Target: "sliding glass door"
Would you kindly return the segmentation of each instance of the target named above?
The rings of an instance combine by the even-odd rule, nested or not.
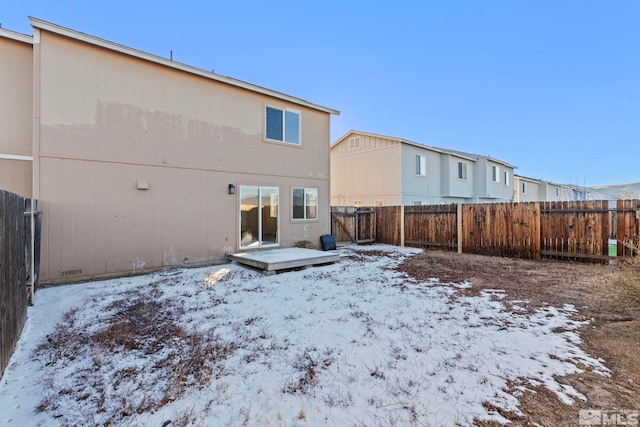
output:
[[[276,245],[279,243],[278,227],[279,203],[279,191],[277,187],[240,186],[240,248],[246,248]]]

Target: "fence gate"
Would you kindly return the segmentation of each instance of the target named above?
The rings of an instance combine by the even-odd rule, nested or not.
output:
[[[358,244],[371,243],[375,242],[376,238],[376,212],[371,209],[367,209],[351,207],[332,207],[332,234],[337,242],[349,242]]]

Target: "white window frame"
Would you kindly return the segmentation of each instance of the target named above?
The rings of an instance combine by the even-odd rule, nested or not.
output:
[[[264,136],[265,140],[273,142],[283,143],[294,146],[302,146],[302,141],[301,137],[302,131],[302,116],[301,111],[286,107],[284,108],[266,104],[264,110]],[[282,112],[282,121],[281,125],[282,133],[282,139],[277,139],[268,137],[268,115],[267,113],[268,109],[277,110]],[[286,127],[287,121],[287,113],[297,115],[298,122],[298,126],[296,138],[296,141],[287,140],[287,131]]]
[[[459,180],[467,181],[468,177],[468,168],[467,163],[462,161],[458,161],[458,167],[457,176]]]
[[[526,194],[526,182],[522,182],[522,194]]]
[[[426,177],[427,164],[426,163],[426,157],[422,155],[416,154],[415,157],[415,175],[417,176]]]
[[[359,150],[361,146],[360,145],[360,137],[353,137],[349,139],[348,149],[351,151]]]
[[[492,181],[495,183],[499,183],[500,181],[500,170],[499,166],[496,165],[492,165]]]
[[[238,240],[239,238],[238,247],[241,249],[246,249],[266,247],[276,247],[280,245],[280,213],[279,187],[270,186],[241,185],[239,189],[240,197],[238,197]],[[254,189],[258,190],[258,228],[257,232],[259,239],[255,242],[248,245],[243,245],[242,240],[242,212],[241,208],[242,204],[242,199],[241,197],[243,189]],[[262,205],[263,190],[271,191],[275,190],[277,194],[271,194],[270,196],[271,208],[269,213],[272,217],[276,217],[276,230],[275,243],[265,243],[263,236]],[[274,211],[274,201],[277,205]]]
[[[292,187],[291,196],[291,207],[292,205],[291,215],[292,221],[318,221],[318,211],[319,207],[318,198],[319,200],[318,188],[302,187]],[[303,190],[303,218],[296,218],[294,215],[294,192],[297,190]],[[316,217],[307,217],[307,195],[313,193],[311,192],[315,192],[315,209]]]
[[[509,173],[508,171],[504,171],[504,186],[509,186]]]

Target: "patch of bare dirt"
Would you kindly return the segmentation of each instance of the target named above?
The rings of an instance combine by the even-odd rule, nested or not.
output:
[[[590,320],[589,324],[581,329],[582,348],[592,356],[601,358],[612,373],[610,379],[589,371],[560,378],[559,382],[572,386],[586,397],[587,401],[578,401],[572,405],[563,404],[554,393],[541,387],[525,392],[519,396],[521,410],[525,417],[510,413],[501,414],[518,426],[577,426],[579,409],[593,409],[614,410],[618,409],[640,410],[640,260],[615,261],[607,264],[598,264],[551,260],[536,261],[434,251],[426,251],[405,261],[398,269],[419,280],[434,278],[447,282],[469,282],[472,287],[459,291],[466,295],[476,295],[485,289],[500,289],[506,291],[506,303],[517,301],[518,306],[533,309],[547,305],[561,307],[565,304],[573,304],[578,311],[577,320]],[[477,426],[492,426],[497,424],[477,421]],[[517,383],[508,387],[516,396]]]

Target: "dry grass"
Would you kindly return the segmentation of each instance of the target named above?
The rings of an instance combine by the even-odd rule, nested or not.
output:
[[[502,289],[506,292],[505,304],[516,304],[530,310],[547,305],[562,307],[565,303],[576,306],[578,320],[591,320],[590,324],[581,329],[582,347],[592,356],[602,358],[612,373],[610,379],[588,371],[558,379],[562,383],[572,386],[588,399],[583,402],[579,401],[570,406],[562,403],[554,393],[541,387],[520,393],[520,407],[525,417],[512,413],[501,414],[518,426],[576,426],[580,409],[640,409],[640,306],[640,259],[619,260],[606,265],[548,260],[536,261],[501,258],[433,251],[410,258],[398,269],[421,281],[435,276],[444,281],[457,282],[468,281],[472,286],[459,292],[469,295],[476,295],[487,289]],[[490,422],[475,422],[480,426],[498,425]],[[509,388],[514,393],[519,384],[511,384]]]
[[[102,414],[100,424],[121,424],[131,415],[154,411],[181,397],[190,387],[204,388],[219,376],[225,360],[238,348],[235,343],[222,340],[211,333],[191,332],[178,325],[177,318],[184,313],[180,306],[170,305],[158,295],[149,296],[140,291],[131,291],[107,307],[108,319],[101,319],[102,327],[93,330],[87,327],[78,328],[77,309],[64,314],[64,320],[35,352],[35,357],[43,357],[47,365],[63,370],[72,365],[75,358],[84,357],[91,362],[91,366],[84,367],[78,372],[70,373],[71,383],[65,387],[51,383],[51,390],[58,393],[48,395],[37,408],[38,412],[45,411],[51,413],[54,418],[63,419],[65,413],[59,400],[61,395],[67,395],[78,402],[97,395],[98,399],[92,402],[86,402],[96,414]],[[117,366],[113,365],[119,354],[153,360],[152,374],[139,372],[138,368],[124,364]],[[172,425],[189,425],[194,416],[187,412],[172,420]],[[126,390],[142,391],[143,398],[131,399]],[[116,411],[113,402],[118,402]],[[44,381],[55,381],[50,378]]]

